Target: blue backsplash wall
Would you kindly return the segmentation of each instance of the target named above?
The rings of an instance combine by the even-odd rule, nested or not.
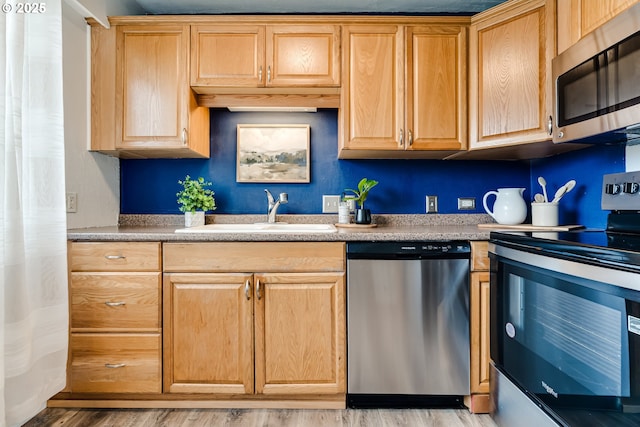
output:
[[[530,162],[502,161],[373,160],[337,160],[337,110],[320,110],[316,113],[232,113],[225,109],[211,109],[211,159],[173,159],[121,160],[121,214],[179,214],[175,194],[179,189],[178,180],[189,174],[193,177],[202,176],[213,182],[218,214],[253,214],[266,212],[266,197],[263,190],[267,188],[274,194],[287,191],[290,203],[279,208],[279,213],[302,214],[322,213],[322,194],[339,194],[346,188],[354,188],[361,177],[376,179],[381,183],[371,191],[367,204],[373,213],[425,213],[425,195],[438,195],[440,213],[460,213],[457,209],[457,197],[476,197],[476,210],[461,213],[482,213],[482,197],[487,191],[502,187],[526,187],[525,198],[531,200],[531,189],[537,192],[539,187],[533,186]],[[311,182],[307,184],[236,183],[236,124],[309,124],[311,129]],[[577,178],[580,186],[573,195],[585,193],[584,186],[589,188],[588,195],[575,201],[579,206],[590,201],[593,182],[601,169],[601,162],[612,163],[607,170],[624,166],[624,149],[601,149],[596,155],[571,153],[558,159],[536,161],[534,166],[535,174],[544,174],[553,188],[567,174]]]

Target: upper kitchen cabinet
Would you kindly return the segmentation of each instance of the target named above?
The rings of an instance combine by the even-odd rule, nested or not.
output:
[[[558,32],[557,37],[558,53],[562,52],[579,40],[585,35],[637,2],[637,0],[600,0],[596,2],[589,0],[565,0],[557,2],[557,14]]]
[[[550,132],[550,121],[552,117],[552,94],[551,61],[555,54],[555,0],[511,0],[472,17],[469,38],[469,151],[451,156],[450,158],[479,159],[528,159],[545,157],[582,147],[575,144],[552,144]]]
[[[340,118],[342,127],[340,153],[340,157],[346,157],[347,151],[352,154],[356,150],[404,150],[404,94],[403,81],[404,63],[402,27],[397,25],[372,25],[370,26],[351,26],[343,27],[344,36],[343,53],[344,61],[343,74],[344,80],[342,89]]]
[[[97,26],[92,27],[92,149],[121,157],[139,158],[156,157],[209,157],[209,109],[198,106],[194,94],[189,85],[189,60],[190,30],[188,25],[162,25],[158,24],[122,25],[113,22],[110,30]]]
[[[265,25],[241,23],[239,24],[209,24],[193,25],[191,31],[192,46],[191,57],[191,84],[198,92],[206,93],[210,87],[254,88],[287,87],[338,87],[340,83],[340,25],[316,24],[293,25],[287,24]]]
[[[542,0],[513,0],[474,16],[470,29],[470,97],[469,114],[470,150],[482,149],[490,147],[527,144],[551,140],[548,123],[552,113],[551,72],[551,60],[555,54],[555,2]]]
[[[461,150],[466,148],[467,138],[467,77],[467,47],[466,26],[411,26],[406,28],[407,57],[406,70],[406,125],[408,136],[404,146],[408,150]]]
[[[388,23],[380,25],[350,25],[343,27],[343,78],[339,137],[341,158],[390,158],[399,157],[442,158],[466,147],[466,28],[460,21],[444,24],[406,25]]]

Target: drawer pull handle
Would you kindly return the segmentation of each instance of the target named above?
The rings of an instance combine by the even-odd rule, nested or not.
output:
[[[105,366],[106,368],[113,369],[118,368],[122,368],[126,366],[126,364],[122,363],[114,364],[106,363]]]
[[[123,306],[127,303],[121,301],[119,302],[110,302],[108,301],[104,304],[111,307]]]
[[[105,255],[105,258],[109,260],[126,259],[126,257],[122,255]]]

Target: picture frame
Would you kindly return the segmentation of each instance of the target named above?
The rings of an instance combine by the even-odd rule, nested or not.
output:
[[[310,125],[306,124],[237,124],[237,148],[236,181],[243,183],[310,183]]]

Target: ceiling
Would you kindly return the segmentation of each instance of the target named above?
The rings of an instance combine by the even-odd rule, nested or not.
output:
[[[342,13],[391,14],[461,14],[467,15],[477,13],[503,2],[505,0],[318,0],[192,0],[129,0],[138,4],[147,14],[338,14]]]

